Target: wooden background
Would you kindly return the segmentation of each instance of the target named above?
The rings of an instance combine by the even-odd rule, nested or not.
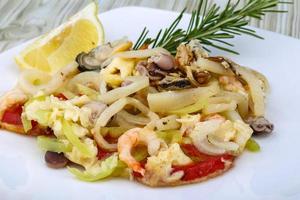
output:
[[[67,19],[91,1],[89,0],[0,0],[0,52],[1,52],[34,37],[46,32],[52,28],[57,26]],[[251,20],[251,25],[283,34],[291,36],[296,38],[300,38],[300,0],[293,0],[293,5],[280,5],[279,8],[289,11],[285,14],[269,14],[261,21]],[[102,12],[119,7],[130,6],[142,6],[169,10],[180,11],[186,6],[189,13],[196,7],[198,0],[99,0],[100,6],[100,12]],[[228,0],[210,0],[211,3],[213,1],[223,6]],[[244,2],[247,0],[241,0]]]

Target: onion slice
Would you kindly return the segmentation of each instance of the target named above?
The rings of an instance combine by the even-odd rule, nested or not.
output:
[[[78,84],[90,87],[94,88],[95,90],[99,90],[99,86],[100,78],[99,73],[92,71],[86,71],[88,72],[84,72],[80,73],[72,78],[73,79],[70,79],[67,85],[67,89],[73,92],[75,92]]]
[[[225,69],[220,63],[216,62],[203,58],[198,58],[196,62],[195,63],[196,66],[200,68],[200,69],[204,71],[208,71],[216,74],[227,75],[234,75],[232,71],[229,69]]]
[[[221,148],[219,149],[223,149],[227,151],[237,151],[239,149],[239,145],[233,142],[219,141],[216,137],[212,135],[208,135],[207,139],[209,142],[210,143],[215,146]]]
[[[207,115],[209,114],[225,112],[226,111],[235,110],[237,107],[237,105],[235,101],[231,101],[230,103],[225,103],[213,104],[209,104],[203,109],[203,113]]]
[[[225,149],[223,149],[212,144],[206,139],[207,140],[199,141],[196,146],[198,150],[206,154],[211,155],[220,155],[226,153]]]
[[[147,77],[143,76],[134,76],[132,77],[128,77],[124,80],[128,80],[134,82],[126,86],[120,87],[117,88],[109,91],[101,95],[100,94],[99,100],[107,104],[110,104],[114,102],[119,99],[126,97],[140,90],[149,86],[149,80]]]
[[[141,111],[144,115],[148,116],[151,120],[152,122],[160,118],[156,115],[156,114],[149,110],[149,108],[136,99],[129,97],[125,97],[127,98],[122,98],[112,104],[102,112],[99,118],[97,119],[96,124],[93,130],[92,131],[94,135],[95,139],[99,146],[100,146],[105,149],[112,150],[116,150],[116,144],[109,144],[103,137],[100,132],[101,131],[101,127],[104,127],[113,116],[119,112],[127,105],[131,105],[135,107]]]
[[[192,140],[193,144],[195,145],[198,150],[204,153],[211,155],[215,155],[224,154],[225,152],[225,150],[210,143],[209,143],[207,139],[208,135],[214,133],[220,126],[223,122],[223,120],[221,119],[215,119],[211,120],[203,122],[198,122],[193,130],[189,135],[189,136]]]
[[[220,89],[218,83],[215,81],[208,86],[182,90],[180,91],[171,91],[156,93],[149,93],[147,97],[148,103],[151,110],[155,112],[164,113],[182,108],[195,103],[200,99],[205,99],[218,93]]]
[[[101,95],[105,94],[107,91],[107,85],[103,77],[100,76],[99,86],[99,90],[100,94]]]
[[[54,93],[54,92],[62,86],[67,78],[72,74],[78,71],[77,69],[78,63],[74,62],[69,65],[63,68],[51,77],[51,76],[41,71],[33,69],[23,71],[19,79],[18,85],[25,93],[33,95],[40,91],[43,91],[46,95]],[[41,79],[46,79],[50,80],[47,83],[39,85],[34,85],[34,81],[36,80],[40,80]]]
[[[262,87],[261,80],[257,78],[255,74],[250,70],[244,67],[238,66],[240,67],[236,67],[236,69],[237,73],[241,75],[241,76],[248,84],[250,90],[251,98],[253,104],[254,105],[250,107],[252,110],[254,115],[257,116],[264,116],[265,111],[265,107],[264,98],[265,94]]]
[[[126,120],[121,116],[120,117],[120,113],[119,113],[114,117],[114,121],[121,127],[128,130],[129,129],[135,128],[138,126],[135,124],[131,123]]]
[[[236,101],[238,105],[238,110],[241,116],[244,117],[248,115],[249,103],[248,96],[246,94],[236,93],[238,92],[221,91],[218,95],[218,97],[221,97],[228,98],[228,99]]]
[[[234,110],[230,110],[228,111],[227,111],[223,113],[227,119],[228,119],[233,122],[237,120],[243,121],[243,120],[238,112]]]
[[[150,119],[148,118],[137,115],[135,115],[131,114],[124,110],[121,111],[117,114],[128,122],[134,124],[141,125],[145,125],[149,123],[150,121]]]

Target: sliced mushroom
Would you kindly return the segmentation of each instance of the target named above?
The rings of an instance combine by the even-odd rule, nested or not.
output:
[[[246,120],[246,124],[247,122],[253,130],[255,135],[262,135],[271,133],[274,129],[274,125],[267,120],[266,118],[262,117],[250,117]]]
[[[139,75],[143,76],[147,76],[148,74],[148,72],[146,68],[147,66],[147,61],[142,61],[138,62],[135,69],[136,69],[136,70],[139,74]]]
[[[191,40],[189,43],[185,44],[180,44],[177,48],[177,52],[175,58],[180,67],[189,66],[199,58],[206,58],[209,56],[208,54],[203,48],[199,40]]]
[[[176,61],[179,65],[180,67],[189,66],[193,62],[195,58],[193,54],[192,50],[190,46],[184,44],[180,44],[177,48],[177,52],[175,57]]]
[[[147,68],[148,74],[152,77],[160,77],[160,79],[161,79],[167,75],[168,75],[168,72],[164,71],[159,68],[158,67],[155,63],[150,62],[149,64],[148,62]]]
[[[175,60],[173,56],[168,54],[161,53],[157,55],[151,57],[149,61],[151,62],[151,61],[155,64],[162,70],[170,70],[175,68]]]
[[[102,63],[107,59],[108,59],[112,52],[113,52],[113,48],[110,43],[107,43],[107,44],[99,46],[88,53],[83,53],[85,52],[80,53],[76,58],[76,61],[79,65],[78,69],[81,71],[87,71],[100,70],[101,68]]]
[[[149,59],[148,58],[148,62],[144,61],[139,62],[136,67],[136,69],[140,75],[148,76],[150,81],[150,86],[154,87],[159,90],[176,90],[180,89],[189,88],[191,87],[191,83],[184,73],[180,69],[176,69],[175,66],[174,58],[173,57],[169,55],[165,55],[161,54],[160,57],[158,57],[154,56]],[[171,65],[172,67],[169,66]]]
[[[217,56],[215,57],[208,57],[209,60],[220,63],[225,69],[229,69],[234,73],[236,77],[243,85],[247,85],[247,83],[237,71],[237,68],[241,66],[239,65],[230,59],[222,56]]]
[[[136,69],[139,73],[140,75],[144,76],[148,76],[151,82],[152,81],[157,81],[162,79],[169,73],[158,68],[156,64],[152,62],[150,62],[142,61],[137,64]]]
[[[177,77],[173,76],[166,76],[165,78],[158,82],[158,86],[160,89],[167,90],[177,90],[189,88],[191,87],[191,84],[188,78]]]

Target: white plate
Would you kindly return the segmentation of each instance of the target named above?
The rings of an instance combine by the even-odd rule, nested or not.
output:
[[[257,139],[263,150],[259,153],[253,153],[245,152],[240,158],[236,160],[235,167],[227,173],[221,176],[202,183],[172,188],[149,188],[134,182],[126,180],[115,179],[92,183],[78,181],[69,173],[65,170],[53,170],[46,167],[43,158],[43,152],[38,149],[34,138],[26,137],[4,131],[0,131],[0,199],[93,199],[170,199],[174,200],[179,199],[262,199],[266,200],[285,199],[300,199],[300,174],[299,170],[300,162],[300,137],[299,130],[300,116],[299,101],[300,97],[299,82],[300,67],[299,63],[300,41],[292,38],[261,30],[257,30],[260,35],[265,36],[265,41],[245,36],[234,39],[235,48],[241,55],[237,56],[215,50],[211,54],[229,56],[242,65],[250,66],[264,73],[269,79],[272,89],[268,102],[267,116],[275,125],[275,132],[271,135]],[[112,40],[128,34],[130,39],[136,39],[145,25],[155,34],[159,28],[166,27],[178,15],[175,13],[151,9],[131,7],[127,7],[114,10],[101,14],[100,17],[106,30],[107,40]],[[0,55],[0,69],[1,77],[0,94],[13,87],[17,79],[18,71],[13,58],[25,45],[21,45]],[[187,25],[188,19],[186,15],[183,25]]]

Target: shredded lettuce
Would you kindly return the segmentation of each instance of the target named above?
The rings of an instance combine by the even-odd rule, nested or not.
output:
[[[88,157],[93,157],[93,155],[88,146],[81,141],[73,132],[73,129],[72,122],[69,122],[65,120],[63,120],[62,123],[62,129],[63,133],[70,142],[72,144],[85,156]]]
[[[167,130],[165,131],[157,131],[156,133],[159,138],[163,139],[166,143],[170,144],[175,143],[181,143],[182,139],[182,135],[180,131],[181,130]]]
[[[37,143],[40,148],[46,151],[58,152],[59,153],[64,152],[68,152],[72,151],[72,147],[71,145],[67,145],[55,138],[52,138],[44,136],[38,136],[37,139]]]
[[[27,133],[28,131],[32,129],[32,125],[30,119],[29,121],[23,113],[21,116],[21,119],[24,131]]]
[[[51,115],[51,112],[46,110],[36,110],[35,113],[36,118],[39,124],[41,124],[43,126],[48,126]]]
[[[35,101],[45,101],[46,100],[46,96],[44,95],[39,95],[41,96],[37,96],[30,99],[26,102],[24,106],[26,107],[28,105]]]
[[[117,167],[115,169],[111,175],[111,176],[116,177],[130,178],[130,170],[128,170],[127,166],[123,161],[119,160],[118,163]]]
[[[93,173],[89,172],[89,170],[84,171],[78,170],[80,169],[68,167],[68,170],[73,174],[79,179],[85,181],[93,182],[96,181],[103,179],[111,175],[114,171],[118,165],[118,158],[117,154],[114,154],[103,161],[102,161],[98,170],[97,169],[97,173]]]
[[[57,97],[51,96],[46,96],[48,97],[44,97],[43,96],[44,100],[34,100],[30,103],[26,104],[25,107],[24,112],[29,120],[34,120],[43,125],[46,126],[52,127],[54,122],[59,118],[63,118],[66,120],[70,120],[74,122],[80,122],[80,116],[83,111],[78,106],[74,105],[74,99],[67,101],[60,101]],[[87,96],[82,96],[85,97]]]

